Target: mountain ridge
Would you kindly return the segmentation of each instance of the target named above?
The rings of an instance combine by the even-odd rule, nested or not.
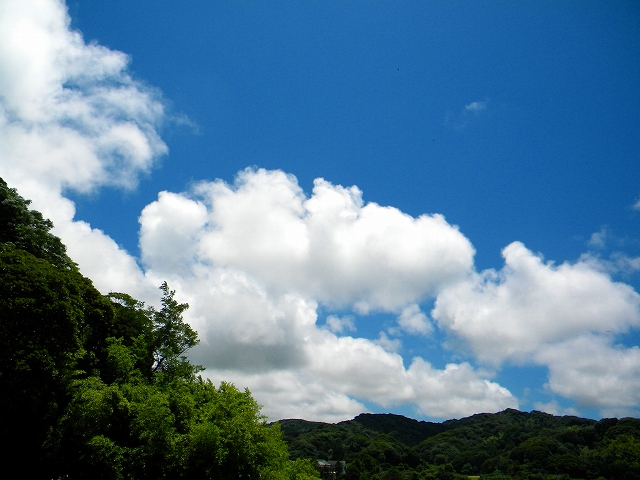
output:
[[[523,412],[512,408],[495,413],[480,413],[466,417],[438,422],[421,421],[400,415],[363,413],[350,420],[334,423],[313,422],[300,419],[283,419],[278,422],[292,459],[301,458],[313,458],[347,462],[346,479],[388,478],[379,476],[381,472],[399,472],[395,478],[454,478],[458,475],[510,475],[505,478],[551,478],[560,474],[566,479],[629,478],[640,479],[640,419],[629,417],[597,420],[568,415],[558,416],[539,411]]]

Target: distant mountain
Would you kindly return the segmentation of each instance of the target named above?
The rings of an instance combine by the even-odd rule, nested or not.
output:
[[[440,423],[421,421],[394,414],[361,414],[351,420],[333,424],[300,420],[281,420],[279,423],[292,458],[306,457],[347,461],[347,479],[364,479],[387,478],[382,472],[396,472],[390,478],[453,478],[457,475],[489,475],[494,473],[519,478],[544,478],[562,474],[565,479],[574,478],[640,479],[640,420],[633,418],[593,420],[571,416],[556,416],[536,411],[530,413],[509,409],[495,414],[480,414]]]
[[[353,420],[341,423],[355,422],[359,424],[366,429],[381,433],[387,434],[411,448],[426,439],[447,430],[447,425],[443,423],[439,423],[420,421],[399,415],[391,414],[370,414],[367,413],[358,415]]]

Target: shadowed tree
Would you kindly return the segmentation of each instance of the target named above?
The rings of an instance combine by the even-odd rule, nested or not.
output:
[[[35,256],[47,260],[56,267],[75,268],[75,263],[66,255],[66,248],[60,239],[49,232],[53,227],[53,223],[48,219],[44,219],[40,212],[29,209],[30,200],[26,200],[17,193],[16,189],[9,188],[4,180],[0,177],[0,243],[29,252]]]

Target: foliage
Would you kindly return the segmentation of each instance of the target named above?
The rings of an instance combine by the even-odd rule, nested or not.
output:
[[[0,281],[4,287],[0,290],[0,392],[0,430],[3,438],[11,440],[1,453],[10,463],[23,456],[17,454],[26,451],[39,452],[38,448],[62,411],[67,397],[67,387],[85,353],[84,346],[93,336],[93,332],[111,321],[112,315],[109,303],[93,287],[90,282],[75,270],[57,268],[47,261],[3,243],[0,247]]]
[[[279,422],[293,458],[299,455],[323,457],[330,450],[334,460],[347,460],[347,479],[395,478],[408,479],[464,478],[475,475],[484,478],[556,478],[595,479],[599,477],[610,479],[640,478],[640,420],[634,418],[593,420],[569,416],[559,417],[540,412],[527,413],[510,409],[494,414],[481,414],[458,420],[451,420],[438,424],[417,421],[396,415],[360,415],[353,420],[335,425],[299,420],[284,420]]]
[[[203,479],[270,478],[279,473],[285,476],[288,465],[288,454],[277,426],[267,427],[259,412],[259,408],[248,391],[240,392],[232,385],[224,383],[217,389],[211,382],[200,379],[190,382],[179,380],[169,386],[139,382],[106,384],[94,376],[74,382],[73,396],[52,438],[51,447],[58,464],[58,473],[71,478],[177,478]]]
[[[75,264],[66,254],[66,248],[59,238],[49,232],[53,227],[53,223],[49,219],[44,219],[41,213],[28,208],[31,202],[20,196],[15,189],[9,188],[5,181],[0,177],[0,244],[26,251],[39,258],[46,259],[56,267],[75,268]]]
[[[197,334],[191,327],[182,320],[182,313],[190,306],[186,304],[180,304],[174,299],[175,291],[171,291],[165,281],[160,288],[163,292],[162,301],[162,309],[158,311],[150,309],[151,317],[153,321],[152,342],[153,359],[152,372],[172,375],[187,376],[197,372],[200,368],[191,366],[183,354],[198,343]]]
[[[29,203],[0,180],[0,308],[0,432],[5,440],[0,456],[7,471],[18,471],[23,478],[170,479],[185,478],[307,480],[319,477],[314,465],[306,460],[291,461],[278,425],[268,425],[249,391],[240,391],[224,381],[218,387],[196,375],[202,368],[190,363],[185,353],[197,343],[197,334],[181,317],[189,305],[178,303],[166,282],[161,285],[161,307],[158,311],[123,293],[100,294],[66,255],[63,243],[49,232],[53,224],[28,207]]]

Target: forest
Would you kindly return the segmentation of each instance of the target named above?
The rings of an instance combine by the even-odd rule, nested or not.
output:
[[[557,416],[535,411],[528,413],[509,409],[495,414],[484,413],[461,419],[435,423],[415,420],[392,414],[361,414],[352,420],[333,424],[295,420],[283,420],[279,422],[292,458],[322,458],[345,461],[347,466],[345,479],[390,479],[403,480],[480,478],[487,479],[640,479],[640,419],[632,418],[594,420],[569,416]]]
[[[159,286],[160,309],[148,306],[125,293],[101,294],[67,254],[63,242],[51,233],[53,223],[29,208],[30,204],[0,178],[0,432],[4,440],[0,455],[6,471],[20,472],[21,479],[241,479],[307,480],[316,478],[371,479],[457,479],[461,478],[574,479],[640,479],[640,420],[633,418],[595,420],[512,410],[435,423],[388,414],[361,414],[352,420],[333,424],[296,420],[268,423],[251,393],[224,382],[217,385],[199,375],[203,368],[190,362],[186,354],[198,341],[197,334],[182,318],[189,305],[179,303],[166,282]],[[319,471],[318,459],[346,467]]]
[[[268,425],[251,393],[224,382],[216,386],[199,375],[202,368],[189,362],[185,353],[198,342],[196,332],[181,318],[188,305],[178,303],[166,282],[160,286],[161,309],[149,307],[125,293],[101,294],[68,256],[62,241],[50,232],[54,225],[37,211],[28,209],[30,204],[0,178],[0,432],[3,444],[0,454],[4,470],[26,479],[262,479],[305,480],[319,477],[314,461],[299,459],[292,462],[278,425]]]

